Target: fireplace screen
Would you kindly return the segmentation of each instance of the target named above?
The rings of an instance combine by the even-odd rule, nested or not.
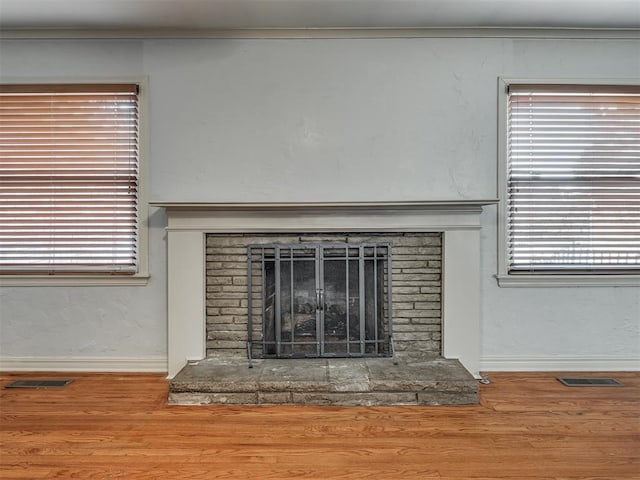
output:
[[[249,357],[275,358],[388,356],[393,354],[391,314],[391,253],[389,244],[304,244],[284,245],[252,245],[248,247],[248,261]]]

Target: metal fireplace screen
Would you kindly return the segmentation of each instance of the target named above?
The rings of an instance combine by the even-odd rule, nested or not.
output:
[[[341,244],[331,244],[253,245],[248,247],[248,287],[249,293],[248,350],[249,358],[340,357],[389,356],[393,354],[392,326],[391,257],[390,244]]]

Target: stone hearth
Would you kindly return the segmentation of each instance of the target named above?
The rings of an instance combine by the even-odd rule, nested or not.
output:
[[[239,404],[269,404],[370,406],[387,405],[461,405],[478,403],[478,384],[471,374],[456,360],[425,356],[421,357],[400,357],[395,365],[391,358],[375,358],[270,360],[255,360],[253,369],[247,368],[247,362],[241,359],[213,357],[189,364],[170,382],[169,403],[183,405]]]

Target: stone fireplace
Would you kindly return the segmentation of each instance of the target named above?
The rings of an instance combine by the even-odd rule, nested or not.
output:
[[[425,353],[439,355],[441,351],[441,293],[442,233],[317,233],[293,235],[275,234],[206,234],[206,356],[234,356],[254,358],[295,358],[392,356],[396,353]]]
[[[249,278],[246,258],[249,246],[264,243],[288,245],[299,243],[320,244],[391,244],[393,257],[404,242],[424,242],[407,248],[423,249],[429,257],[421,260],[421,264],[392,263],[392,287],[397,304],[392,305],[395,350],[399,352],[430,349],[448,359],[458,359],[469,372],[478,377],[480,350],[480,218],[483,206],[495,201],[432,201],[428,202],[279,203],[236,204],[151,202],[156,206],[165,207],[168,219],[168,375],[171,379],[189,362],[225,352],[236,357],[248,357],[246,347],[249,340],[248,289]],[[400,278],[413,268],[422,270],[424,284],[412,285]],[[261,321],[255,321],[252,333],[262,349],[265,329]],[[315,304],[305,300],[293,306],[293,313],[314,308]],[[227,254],[243,264],[242,268],[214,257]],[[359,331],[349,338],[355,350],[361,340]],[[345,298],[352,297],[345,305],[357,301],[357,295],[345,293]],[[256,315],[263,318],[262,305],[255,305]],[[408,304],[412,304],[413,314],[404,313]],[[220,245],[221,242],[241,242],[236,245]],[[346,354],[352,352],[345,339]],[[291,297],[284,295],[282,302],[291,301]],[[239,294],[223,297],[222,292],[233,293]],[[357,258],[349,259],[347,251],[346,264]],[[360,320],[354,311],[352,318]],[[381,285],[382,296],[386,287]]]

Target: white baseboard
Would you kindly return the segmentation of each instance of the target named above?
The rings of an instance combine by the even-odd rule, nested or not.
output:
[[[505,356],[485,356],[481,358],[480,366],[482,372],[517,371],[557,371],[561,372],[578,371],[640,371],[640,357],[628,356],[514,356],[503,355]]]
[[[131,357],[48,357],[30,356],[28,357],[0,357],[0,371],[62,371],[85,372],[167,372],[167,356]]]
[[[0,357],[0,371],[65,371],[88,372],[167,372],[167,359],[164,355],[150,357]],[[598,356],[581,357],[577,356],[485,356],[481,358],[480,365],[482,372],[501,371],[640,371],[640,357]]]

